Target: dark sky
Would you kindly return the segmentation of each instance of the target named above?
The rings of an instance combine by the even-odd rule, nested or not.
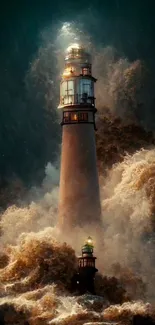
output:
[[[30,185],[42,179],[44,167],[48,161],[54,161],[59,141],[59,127],[54,122],[55,117],[44,110],[44,103],[39,98],[39,102],[35,97],[28,98],[25,89],[24,79],[29,66],[30,62],[37,52],[39,45],[39,36],[41,31],[46,27],[60,23],[58,22],[77,20],[81,16],[86,29],[98,43],[102,43],[114,46],[131,60],[140,59],[145,60],[151,71],[155,71],[155,5],[153,0],[103,0],[89,1],[85,0],[51,1],[44,0],[34,1],[10,1],[0,3],[0,112],[0,176],[3,181],[14,176],[18,176]],[[95,19],[93,20],[86,19],[88,10]]]
[[[100,41],[107,42],[112,42],[122,49],[128,55],[133,58],[138,56],[149,59],[153,58],[155,54],[154,38],[155,24],[155,5],[153,0],[142,0],[144,1],[136,0],[120,0],[74,1],[70,0],[66,1],[41,1],[27,1],[6,1],[4,4],[1,2],[0,12],[1,16],[1,41],[2,51],[6,51],[6,46],[10,51],[14,41],[19,42],[21,47],[25,49],[25,57],[32,54],[37,45],[37,36],[41,29],[50,24],[60,21],[67,21],[74,20],[81,14],[87,14],[88,9],[96,16],[97,20],[94,26],[91,21],[87,22],[88,28]]]

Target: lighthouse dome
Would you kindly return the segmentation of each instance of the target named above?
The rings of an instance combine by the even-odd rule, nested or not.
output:
[[[91,59],[90,60],[90,55],[86,50],[84,46],[77,43],[73,43],[75,44],[71,44],[68,48],[67,47],[65,59],[66,61],[71,60],[80,60],[84,62],[90,63]]]

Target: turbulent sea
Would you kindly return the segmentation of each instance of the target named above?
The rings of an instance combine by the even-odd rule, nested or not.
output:
[[[47,175],[44,181],[42,189],[33,189],[33,197],[37,191],[37,198],[29,204],[24,203],[21,207],[11,206],[1,214],[0,295],[0,318],[5,320],[5,324],[25,324],[26,320],[30,324],[83,324],[93,321],[99,322],[104,321],[120,321],[125,324],[130,323],[135,315],[150,316],[153,320],[155,311],[154,306],[154,288],[155,282],[154,259],[154,220],[153,216],[154,202],[155,170],[155,150],[139,150],[135,154],[125,156],[122,162],[114,165],[104,180],[100,180],[101,191],[103,234],[104,245],[98,246],[95,251],[99,273],[96,277],[95,283],[97,296],[86,295],[82,297],[77,296],[75,292],[71,292],[71,279],[77,267],[77,258],[86,235],[88,235],[86,229],[77,229],[66,239],[56,226],[57,205],[58,197],[58,170],[49,164],[46,170]]]
[[[125,58],[121,58],[110,46],[95,50],[93,62],[93,75],[98,78],[96,89],[97,107],[101,115],[108,109],[108,118],[104,117],[98,130],[97,137],[97,152],[100,175],[100,187],[102,211],[102,230],[97,238],[92,238],[99,243],[95,247],[95,254],[99,271],[95,281],[96,292],[97,296],[86,295],[82,297],[71,291],[71,279],[77,268],[77,259],[84,241],[91,233],[91,224],[87,229],[76,228],[66,237],[56,225],[58,200],[59,168],[49,163],[46,168],[46,176],[40,188],[32,188],[26,198],[20,200],[17,205],[10,205],[5,211],[1,212],[0,223],[1,234],[0,243],[0,324],[47,325],[47,324],[74,325],[92,322],[112,321],[124,324],[133,324],[136,316],[142,316],[147,324],[155,319],[155,253],[155,152],[153,135],[143,129],[143,124],[149,127],[153,119],[148,116],[150,96],[147,90],[151,88],[145,81],[146,70],[140,61],[130,62]],[[32,63],[26,78],[26,92],[33,99],[30,109],[34,107],[33,102],[36,97],[36,111],[34,111],[35,121],[39,105],[41,110],[44,105],[48,113],[51,107],[56,107],[55,98],[58,98],[58,77],[64,65],[64,56],[61,51],[72,41],[77,41],[77,24],[64,23],[56,40],[59,45],[59,52],[54,52],[55,48],[51,42],[51,30],[47,28],[43,33],[44,41],[39,49],[36,59]],[[47,118],[43,123],[51,130],[57,122],[54,108]],[[47,143],[51,152],[51,137],[54,142],[57,135],[48,133]],[[1,202],[6,195],[8,199],[12,194],[11,189],[0,195]],[[90,37],[86,41],[84,32],[82,36],[85,44],[90,42]],[[111,114],[116,114],[116,119],[112,121]],[[32,128],[32,140],[35,134]],[[136,324],[142,324],[142,319]],[[50,121],[49,116],[53,116]]]

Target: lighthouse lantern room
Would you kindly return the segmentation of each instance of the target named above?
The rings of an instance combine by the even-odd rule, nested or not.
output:
[[[91,58],[90,56],[83,47],[77,44],[72,44],[74,45],[69,46],[66,52],[65,62],[65,66],[60,86],[60,103],[59,108],[63,109],[62,124],[83,123],[93,123],[95,127],[95,114],[96,110],[95,108],[94,85],[96,79],[92,76],[91,71]]]

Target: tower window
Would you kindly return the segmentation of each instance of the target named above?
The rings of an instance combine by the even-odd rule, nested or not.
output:
[[[78,114],[76,113],[71,113],[71,121],[78,121]]]
[[[82,68],[82,75],[90,75],[91,73],[91,69],[88,67],[84,67],[86,68]]]
[[[87,96],[90,96],[91,92],[91,85],[88,81],[85,83],[83,83],[83,95],[87,94]]]
[[[72,80],[66,80],[62,82],[61,87],[61,101],[63,105],[68,105],[66,104],[72,105],[74,101],[74,81]]]
[[[87,261],[87,259],[84,259],[84,266],[88,266]]]
[[[63,121],[64,123],[75,122],[75,123],[82,122],[88,122],[88,113],[86,112],[64,112],[63,115]]]
[[[81,78],[80,83],[79,87],[80,85],[79,93],[81,94],[82,98],[87,99],[87,97],[92,96],[93,96],[92,81],[88,79],[82,79]]]
[[[81,121],[88,121],[88,113],[79,113],[78,116],[78,120]]]
[[[63,115],[64,122],[67,122],[65,123],[69,122],[69,112],[64,112]]]

